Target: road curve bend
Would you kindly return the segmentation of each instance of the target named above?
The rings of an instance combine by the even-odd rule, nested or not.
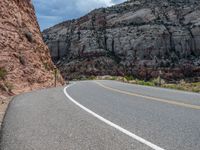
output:
[[[37,91],[16,96],[10,104],[4,120],[3,127],[1,132],[0,145],[1,150],[54,150],[83,150],[87,149],[98,150],[122,150],[127,149],[146,150],[150,149],[161,150],[200,150],[200,94],[159,88],[127,84],[115,81],[80,81],[68,86]]]

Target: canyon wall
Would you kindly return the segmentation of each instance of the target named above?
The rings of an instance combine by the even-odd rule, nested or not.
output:
[[[107,8],[103,8],[97,9],[78,19],[74,20],[66,21],[48,29],[43,32],[44,41],[48,46],[51,52],[52,57],[66,79],[70,79],[94,75],[132,75],[142,79],[149,79],[157,77],[159,74],[159,70],[162,70],[162,76],[167,80],[175,79],[192,78],[200,77],[200,5],[199,0],[139,0],[130,0],[124,3]]]
[[[48,48],[43,42],[42,36],[37,21],[35,14],[34,8],[30,0],[1,0],[0,5],[0,98],[2,99],[7,97],[13,95],[28,91],[42,88],[51,87],[54,85],[54,66],[51,60]],[[59,85],[63,83],[62,77],[58,74],[58,83]]]

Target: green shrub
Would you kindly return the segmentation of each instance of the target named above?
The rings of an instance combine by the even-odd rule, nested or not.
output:
[[[134,80],[134,77],[132,76],[125,76],[125,79],[128,81]]]
[[[165,80],[164,80],[159,77],[154,79],[150,82],[154,82],[152,83],[156,86],[160,86],[164,84],[165,84]]]
[[[97,78],[94,76],[89,76],[89,78],[88,76],[86,80],[95,80]]]
[[[154,86],[156,85],[152,82],[148,81],[147,82],[142,80],[136,80],[136,83],[140,85],[150,86]]]
[[[200,82],[194,82],[196,83],[192,83],[192,86],[200,87]]]
[[[117,78],[118,77],[114,76],[109,79],[111,80],[117,80]]]
[[[0,68],[0,80],[6,79],[5,78],[7,74],[7,72],[4,68]]]

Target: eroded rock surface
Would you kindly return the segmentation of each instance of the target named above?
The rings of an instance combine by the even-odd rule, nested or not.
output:
[[[148,79],[157,77],[160,69],[163,71],[163,78],[168,79],[179,79],[200,76],[200,4],[199,0],[130,0],[126,2],[112,7],[97,9],[82,17],[76,20],[66,21],[44,31],[43,34],[44,39],[51,51],[51,55],[65,77],[70,79],[82,76],[99,75],[104,75],[108,74],[113,75],[133,75],[139,78]]]
[[[0,98],[4,98],[10,95],[17,94],[23,92],[41,88],[49,87],[53,86],[54,81],[54,77],[53,72],[54,66],[51,60],[48,48],[43,42],[40,30],[38,25],[33,6],[30,0],[1,0],[0,5]],[[62,83],[62,79],[60,76],[58,84]]]

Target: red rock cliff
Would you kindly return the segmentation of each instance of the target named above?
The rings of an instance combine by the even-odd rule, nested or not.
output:
[[[54,66],[50,58],[49,52],[47,46],[43,42],[40,30],[38,25],[33,6],[31,0],[1,0],[0,3],[0,98],[4,98],[10,95],[19,94],[19,93],[36,89],[49,87],[53,86],[54,80]],[[59,75],[59,79],[58,83],[61,84],[62,83],[62,79]]]

